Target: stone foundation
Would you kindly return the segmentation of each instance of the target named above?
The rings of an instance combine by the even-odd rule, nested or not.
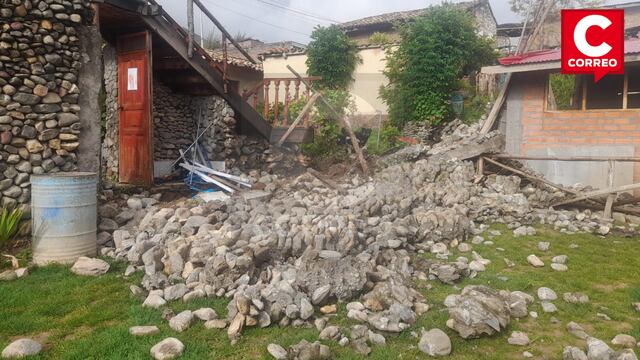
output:
[[[60,2],[37,0],[0,1],[0,201],[0,205],[4,207],[30,203],[30,175],[77,170],[77,150],[80,145],[80,113],[78,79],[84,56],[80,47],[79,30],[90,16],[88,0],[71,0]]]

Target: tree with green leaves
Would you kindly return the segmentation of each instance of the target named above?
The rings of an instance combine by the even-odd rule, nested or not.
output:
[[[311,36],[312,40],[307,49],[307,66],[309,75],[322,77],[322,81],[318,83],[321,87],[329,89],[347,89],[352,80],[353,73],[360,59],[359,57],[356,43],[351,39],[341,30],[337,26],[333,25],[328,27],[317,26]]]
[[[413,22],[400,28],[401,41],[398,47],[389,51],[385,73],[389,80],[389,84],[381,89],[381,97],[389,107],[389,117],[393,124],[400,127],[410,121],[424,121],[434,124],[451,119],[450,97],[453,91],[458,89],[463,76],[479,69],[482,65],[491,64],[497,56],[491,39],[481,37],[476,34],[474,20],[470,14],[452,5],[445,4],[429,8],[424,15],[418,18]]]

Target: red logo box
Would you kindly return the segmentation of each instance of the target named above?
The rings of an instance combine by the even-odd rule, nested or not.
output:
[[[594,74],[596,83],[607,74],[624,74],[624,10],[595,10],[581,9],[579,10],[562,10],[561,14],[562,28],[562,40],[561,44],[562,64],[561,73],[566,74]]]

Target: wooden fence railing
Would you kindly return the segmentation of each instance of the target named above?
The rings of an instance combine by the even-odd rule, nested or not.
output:
[[[262,111],[263,117],[268,120],[271,119],[270,112],[273,111],[274,126],[288,126],[291,117],[290,106],[293,101],[298,101],[303,95],[307,102],[310,98],[311,90],[303,84],[301,80],[293,78],[265,78],[261,83],[250,89],[243,92],[243,99],[249,103],[252,107],[258,111]],[[308,77],[304,79],[310,84],[322,79],[321,77]],[[309,128],[309,114],[306,114],[304,120],[304,126]],[[263,108],[258,109],[259,105]]]

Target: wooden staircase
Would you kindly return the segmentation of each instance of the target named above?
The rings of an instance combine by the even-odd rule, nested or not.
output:
[[[136,11],[141,14],[141,18],[148,27],[159,36],[185,60],[201,76],[217,91],[220,96],[226,100],[240,118],[241,121],[245,121],[249,124],[262,136],[267,139],[271,138],[272,126],[238,93],[234,91],[230,91],[226,88],[224,75],[215,64],[214,60],[198,44],[192,43],[193,49],[193,56],[189,57],[189,36],[178,23],[174,20],[153,0],[146,0],[147,4],[137,7]]]

